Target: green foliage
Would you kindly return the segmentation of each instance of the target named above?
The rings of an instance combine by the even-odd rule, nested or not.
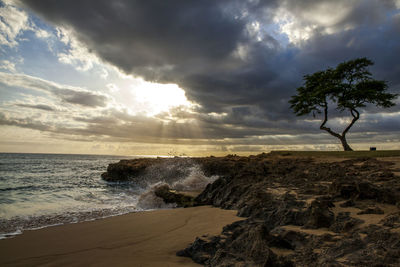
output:
[[[334,69],[330,68],[324,71],[319,71],[313,74],[304,76],[304,86],[297,88],[298,94],[292,97],[289,102],[295,114],[299,116],[309,114],[313,112],[321,113],[321,109],[326,107],[329,99],[336,103],[338,110],[342,111],[346,109],[351,111],[364,106],[369,103],[386,108],[396,105],[393,101],[398,95],[385,92],[388,87],[387,82],[372,79],[372,74],[367,70],[368,66],[373,65],[372,61],[366,58],[358,58],[340,64]]]
[[[326,70],[317,72],[311,75],[305,75],[304,78],[305,82],[304,86],[297,88],[298,95],[292,97],[292,99],[290,102],[295,113],[299,116],[308,114],[313,112],[321,113],[320,108],[325,106],[327,97],[329,97],[331,91],[335,90],[334,86],[335,82],[333,79],[334,75],[334,71],[331,69]]]
[[[387,82],[373,79],[371,74],[368,69],[369,66],[374,65],[372,61],[366,58],[359,58],[341,63],[335,69],[329,68],[323,71],[319,71],[312,74],[304,76],[304,85],[296,89],[298,94],[292,97],[289,102],[295,114],[298,116],[306,115],[312,113],[315,117],[315,113],[324,113],[324,118],[319,128],[326,131],[333,136],[339,138],[345,151],[352,151],[351,147],[347,144],[346,135],[349,130],[360,117],[358,109],[364,107],[368,104],[373,104],[380,107],[386,108],[396,105],[393,101],[398,95],[386,92],[388,88]],[[328,103],[332,102],[336,104],[336,109],[340,111],[348,110],[352,116],[352,120],[349,125],[345,128],[341,134],[335,132],[330,128],[326,126],[328,119]]]

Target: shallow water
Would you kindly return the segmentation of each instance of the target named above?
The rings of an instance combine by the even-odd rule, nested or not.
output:
[[[0,153],[0,234],[4,237],[11,233],[19,233],[25,229],[31,229],[60,224],[91,220],[130,212],[171,207],[165,204],[152,193],[154,186],[161,183],[168,183],[171,187],[181,190],[198,190],[204,187],[208,183],[214,181],[215,177],[205,177],[198,166],[192,163],[189,159],[176,161],[176,163],[165,165],[161,164],[150,169],[141,177],[132,182],[118,183],[110,183],[101,179],[101,173],[105,172],[109,164],[129,157],[88,155],[32,154],[16,154]]]

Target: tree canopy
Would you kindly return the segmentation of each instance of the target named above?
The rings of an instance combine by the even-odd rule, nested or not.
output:
[[[372,79],[372,75],[367,68],[374,63],[366,58],[358,58],[353,60],[347,61],[339,64],[335,69],[329,68],[325,70],[316,72],[310,75],[304,75],[304,85],[297,89],[297,95],[294,95],[289,102],[295,114],[299,116],[306,115],[311,113],[314,115],[323,113],[324,118],[319,128],[326,131],[330,134],[340,139],[345,151],[352,151],[346,140],[346,134],[354,124],[360,118],[360,108],[364,107],[368,104],[373,104],[379,107],[387,108],[396,105],[393,101],[398,95],[387,92],[388,86],[386,81]],[[337,104],[335,108],[341,112],[348,111],[352,117],[350,124],[340,133],[335,132],[330,128],[326,126],[328,119],[328,103],[332,103]]]

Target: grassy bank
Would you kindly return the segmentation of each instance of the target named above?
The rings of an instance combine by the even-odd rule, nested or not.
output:
[[[363,158],[368,157],[366,158],[385,157],[400,157],[400,150],[380,150],[376,151],[270,151],[271,155],[283,156],[287,156],[320,157],[330,157],[351,158]]]

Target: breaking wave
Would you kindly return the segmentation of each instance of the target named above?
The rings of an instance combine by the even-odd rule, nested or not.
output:
[[[174,204],[167,204],[153,193],[158,186],[166,184],[172,189],[195,195],[205,188],[207,184],[214,182],[218,178],[214,176],[210,177],[205,176],[199,165],[189,158],[172,158],[147,168],[144,173],[128,182],[106,182],[100,178],[100,174],[106,170],[108,164],[120,159],[116,157],[102,156],[68,155],[7,154],[0,154],[0,159],[2,163],[0,167],[0,191],[2,195],[0,202],[0,239],[12,237],[27,229],[36,229],[54,225],[92,220],[133,212],[160,209],[173,208]]]
[[[148,168],[145,173],[140,179],[143,181],[157,181],[148,185],[142,194],[140,194],[137,205],[137,208],[141,210],[171,208],[176,206],[173,204],[165,204],[162,199],[158,197],[154,194],[155,189],[158,187],[166,184],[173,190],[189,193],[199,193],[210,183],[214,182],[218,177],[216,176],[206,177],[200,166],[188,158],[176,158],[176,159],[153,165]]]

